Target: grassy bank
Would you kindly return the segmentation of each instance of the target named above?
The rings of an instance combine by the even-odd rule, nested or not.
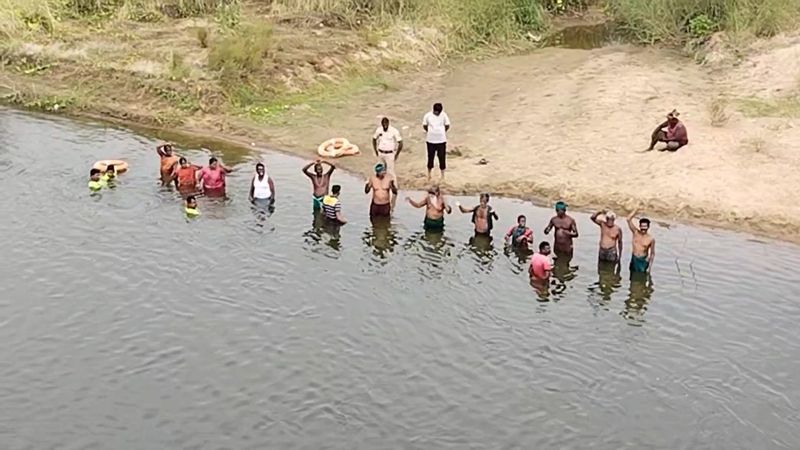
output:
[[[650,44],[655,43],[663,43],[677,45],[693,40],[701,40],[716,32],[724,32],[737,38],[770,37],[781,32],[795,29],[800,18],[800,0],[607,0],[608,12],[630,36],[639,42]]]

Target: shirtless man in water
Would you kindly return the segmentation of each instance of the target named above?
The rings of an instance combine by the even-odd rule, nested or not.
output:
[[[631,273],[650,273],[655,255],[655,239],[648,233],[650,225],[650,220],[646,218],[640,218],[638,229],[634,224],[634,218],[638,211],[634,210],[628,216],[627,221],[632,234],[632,257],[629,269]]]
[[[426,197],[418,202],[406,197],[406,201],[416,208],[426,207],[424,226],[425,231],[440,232],[444,230],[444,213],[451,214],[451,208],[447,203],[438,186],[429,187]]]
[[[544,232],[545,234],[549,234],[550,231],[555,228],[554,246],[554,250],[557,256],[560,255],[571,256],[573,252],[573,239],[578,237],[578,232],[576,223],[574,219],[566,214],[567,205],[562,201],[555,203],[556,216],[552,217]]]
[[[599,246],[599,261],[603,262],[618,263],[622,254],[622,233],[620,227],[615,224],[616,215],[610,211],[603,210],[595,213],[591,216],[591,220],[599,226],[601,234]],[[604,220],[600,220],[600,215],[604,216]]]
[[[156,150],[160,158],[160,176],[163,185],[168,185],[173,179],[174,172],[179,161],[179,157],[173,153],[173,144],[169,143],[167,143],[157,146]]]
[[[314,212],[319,212],[322,208],[322,202],[324,197],[328,194],[331,176],[336,169],[335,165],[328,162],[317,159],[316,161],[310,163],[303,167],[302,172],[311,180],[313,191],[312,197],[313,209]],[[323,164],[327,164],[329,167],[326,173],[324,171]],[[312,173],[308,170],[314,165],[314,173]]]
[[[384,163],[379,163],[374,166],[375,174],[365,183],[365,194],[372,192],[372,199],[370,207],[370,218],[373,219],[379,217],[390,217],[392,208],[391,203],[392,197],[397,195],[397,188],[394,180],[391,176],[387,176],[387,171]]]
[[[493,228],[493,220],[500,220],[493,208],[488,204],[490,197],[489,193],[480,194],[478,205],[472,208],[464,208],[460,203],[456,203],[460,211],[465,214],[470,213],[472,214],[472,223],[474,224],[475,234],[478,235],[490,236]]]

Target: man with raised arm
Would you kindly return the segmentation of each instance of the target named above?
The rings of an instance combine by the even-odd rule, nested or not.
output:
[[[623,243],[622,242],[622,233],[620,227],[615,223],[616,217],[615,212],[604,210],[595,213],[591,216],[591,220],[600,227],[600,237],[598,259],[601,262],[618,263],[622,254]],[[601,221],[600,216],[603,216]]]
[[[627,221],[632,234],[632,256],[630,264],[630,273],[649,273],[652,267],[655,255],[655,239],[648,233],[650,226],[650,220],[646,218],[640,218],[638,222],[638,228],[634,225],[634,218],[638,212],[635,208],[627,217]]]

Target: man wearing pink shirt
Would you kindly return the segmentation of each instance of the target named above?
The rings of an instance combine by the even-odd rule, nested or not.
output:
[[[550,243],[544,241],[539,244],[539,251],[532,256],[529,269],[529,275],[533,281],[545,282],[549,280],[552,272],[552,265],[549,257],[550,251]]]
[[[679,114],[675,109],[667,115],[667,120],[659,125],[652,133],[650,146],[645,151],[652,151],[658,142],[664,142],[667,146],[661,150],[675,151],[688,144],[688,133],[685,126],[678,118]]]
[[[212,197],[225,197],[226,174],[231,172],[231,170],[218,162],[214,156],[209,159],[209,165],[198,171],[197,176],[199,189],[207,196]]]

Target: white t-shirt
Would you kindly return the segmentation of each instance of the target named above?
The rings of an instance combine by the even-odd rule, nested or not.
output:
[[[377,147],[379,151],[396,151],[398,143],[402,141],[402,138],[398,130],[394,127],[390,125],[385,132],[382,126],[378,127],[375,132],[373,138],[377,140]]]
[[[427,125],[427,129],[426,142],[434,144],[443,143],[447,142],[445,127],[450,125],[450,120],[446,113],[443,110],[438,116],[429,111],[424,115],[422,123],[423,125]]]

